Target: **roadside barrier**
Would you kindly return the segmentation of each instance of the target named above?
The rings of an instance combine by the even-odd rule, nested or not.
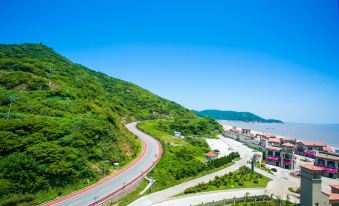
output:
[[[156,139],[150,136],[150,137],[154,139],[158,145],[159,153],[157,156],[157,158],[153,163],[151,166],[141,173],[141,174],[125,185],[112,193],[101,199],[89,205],[90,206],[104,206],[109,205],[117,201],[123,197],[127,195],[137,187],[141,182],[146,175],[156,164],[160,159],[162,155],[162,148],[160,142]]]
[[[263,202],[272,201],[273,198],[269,196],[265,195],[262,195],[258,196],[246,196],[238,198],[226,199],[218,201],[214,201],[205,203],[198,204],[197,206],[222,206],[232,204],[240,203],[259,202]]]

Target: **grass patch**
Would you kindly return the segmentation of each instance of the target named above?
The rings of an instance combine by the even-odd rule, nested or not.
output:
[[[215,179],[210,181],[206,183],[201,183],[193,187],[189,188],[188,188],[183,192],[186,194],[201,192],[220,190],[234,189],[241,188],[255,188],[266,187],[267,183],[271,180],[270,179],[260,174],[254,172],[254,173],[248,168],[244,166],[238,170],[234,172],[231,172],[220,177],[215,177]]]
[[[265,164],[257,162],[255,162],[255,167],[256,167],[262,170],[271,174],[273,174],[271,170],[268,168],[267,168]]]
[[[300,187],[295,188],[289,187],[288,190],[293,193],[300,194]]]

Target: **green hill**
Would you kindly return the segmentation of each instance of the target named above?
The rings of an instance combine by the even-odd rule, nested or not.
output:
[[[174,120],[179,119],[198,120],[207,124],[218,124],[199,117],[192,112],[174,102],[169,101],[131,83],[110,77],[102,73],[91,70],[81,65],[73,63],[46,46],[36,44],[0,45],[0,174],[0,205],[12,205],[27,202],[32,205],[63,195],[87,185],[99,179],[113,171],[113,163],[118,161],[122,165],[126,164],[138,155],[139,141],[124,128],[124,123],[137,120],[165,119]]]
[[[265,119],[254,114],[249,112],[242,112],[230,111],[210,110],[194,111],[193,109],[193,112],[200,116],[207,116],[214,119],[219,120],[232,120],[236,121],[253,122],[273,123],[283,123],[282,121],[273,119]]]

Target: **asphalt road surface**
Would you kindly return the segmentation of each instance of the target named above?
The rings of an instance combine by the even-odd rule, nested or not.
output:
[[[160,143],[150,136],[138,130],[136,126],[137,122],[133,122],[126,125],[126,127],[129,131],[138,136],[141,140],[143,145],[141,154],[131,163],[126,167],[117,173],[110,176],[86,188],[71,194],[47,203],[44,205],[71,206],[83,206],[92,204],[105,197],[123,188],[144,173],[144,174],[150,170],[160,158],[161,154],[161,147]]]

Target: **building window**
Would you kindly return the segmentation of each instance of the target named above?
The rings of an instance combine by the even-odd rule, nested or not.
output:
[[[289,154],[284,154],[284,158],[288,159],[292,159],[291,155]]]
[[[325,166],[325,161],[322,159],[318,159],[317,162],[318,162],[318,166]]]
[[[287,148],[283,150],[287,151],[285,152],[290,152],[291,154],[292,150]]]
[[[275,156],[278,157],[280,157],[280,152],[275,152]]]
[[[334,168],[335,167],[335,163],[332,161],[327,161],[327,166],[330,167]]]
[[[268,151],[268,155],[273,156],[273,151]]]
[[[315,206],[319,206],[319,203],[315,203]]]
[[[318,174],[313,174],[313,179],[320,179],[320,175]]]

